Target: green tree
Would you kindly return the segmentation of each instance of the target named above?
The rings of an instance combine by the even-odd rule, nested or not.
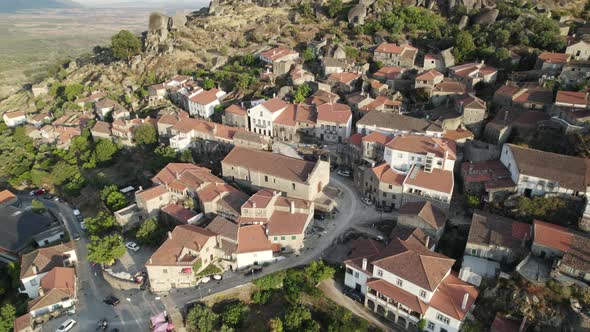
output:
[[[302,57],[306,63],[307,62],[314,60],[316,57],[314,50],[310,47],[307,47],[302,54]]]
[[[196,305],[190,309],[187,315],[186,320],[186,328],[188,332],[213,332],[219,323],[219,315],[215,314],[211,309],[203,305]]]
[[[175,150],[168,146],[158,146],[154,151],[155,158],[153,160],[155,170],[156,169],[161,169],[169,163],[176,161],[177,154]]]
[[[9,303],[5,303],[7,304],[3,304],[2,308],[0,310],[0,332],[9,332],[13,330],[14,321],[16,318],[16,311],[15,307],[11,304]]]
[[[74,83],[76,84],[71,84],[66,86],[63,92],[64,96],[67,101],[72,101],[82,94],[84,91],[84,87],[82,84]]]
[[[311,313],[309,309],[305,306],[301,304],[297,304],[289,307],[286,312],[284,318],[284,323],[285,327],[289,330],[299,330],[303,325],[306,321],[311,320]]]
[[[269,302],[273,294],[273,290],[256,290],[253,294],[252,292],[251,298],[252,302],[259,305],[263,305]]]
[[[105,164],[109,163],[118,152],[119,148],[112,140],[108,139],[100,138],[95,139],[95,146],[94,151],[95,155],[95,159],[98,164]]]
[[[283,283],[286,273],[285,271],[279,271],[274,273],[266,275],[258,279],[253,282],[259,289],[264,290],[273,289],[277,289],[282,287]]]
[[[84,219],[86,229],[89,234],[94,235],[98,235],[103,234],[113,229],[117,224],[115,218],[110,214],[104,211],[100,211],[95,218],[89,217]]]
[[[40,201],[36,199],[33,199],[32,202],[32,210],[34,213],[41,214],[45,212],[46,208],[43,202]]]
[[[280,317],[273,317],[275,318],[271,318],[268,322],[268,327],[270,332],[283,332],[284,328],[283,327],[283,323]]]
[[[324,280],[332,278],[334,276],[335,270],[331,266],[325,265],[323,261],[319,260],[320,261],[312,261],[309,265],[304,268],[304,273],[313,285],[317,284]]]
[[[157,143],[157,133],[154,127],[148,124],[142,124],[136,128],[133,134],[135,142],[141,145],[151,145]]]
[[[127,59],[141,52],[141,43],[140,39],[128,30],[122,30],[111,38],[111,47],[115,56],[122,59]]]
[[[192,153],[189,149],[185,149],[187,150],[184,150],[180,153],[179,160],[184,163],[194,163],[194,159],[192,155]]]
[[[140,244],[149,245],[155,246],[159,244],[163,236],[165,229],[159,225],[158,221],[155,217],[151,217],[143,222],[138,229],[136,233],[136,238]]]
[[[333,18],[337,16],[342,10],[343,8],[343,4],[341,0],[330,0],[329,4],[328,5],[328,15]]]
[[[211,79],[207,78],[203,80],[202,85],[203,89],[208,90],[215,88],[215,82]]]
[[[112,234],[104,237],[92,236],[90,242],[87,246],[88,250],[88,261],[109,265],[113,264],[116,260],[124,255],[126,250],[122,237],[118,234]]]
[[[469,58],[476,49],[474,41],[472,36],[469,32],[465,31],[459,31],[455,38],[455,43],[453,51],[453,54],[459,63]]]
[[[222,320],[223,324],[233,327],[237,327],[244,321],[249,310],[249,307],[243,302],[239,301],[239,302],[232,303],[226,306],[222,315]]]
[[[311,89],[308,84],[305,83],[299,86],[298,86],[295,92],[293,99],[294,103],[300,103],[304,101],[309,95],[311,93]]]
[[[128,201],[126,197],[119,191],[118,191],[111,193],[107,198],[105,202],[105,203],[110,210],[114,212],[119,210],[123,208],[128,205]]]

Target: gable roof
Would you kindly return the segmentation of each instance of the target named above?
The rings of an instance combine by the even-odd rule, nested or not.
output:
[[[538,220],[533,221],[534,243],[536,244],[566,252],[570,249],[574,235],[567,228]]]
[[[410,45],[406,44],[398,45],[394,43],[389,43],[383,42],[376,47],[375,52],[380,52],[394,54],[401,54],[407,51],[416,51],[418,50],[414,47]]]
[[[435,229],[439,229],[444,226],[447,218],[446,213],[441,209],[428,201],[424,201],[420,202],[407,202],[402,205],[399,210],[399,215],[416,215],[424,221]]]
[[[2,204],[17,199],[16,195],[14,195],[11,191],[6,189],[7,190],[0,191],[0,204]]]
[[[286,107],[287,107],[287,103],[278,97],[277,97],[270,99],[261,104],[263,107],[272,113],[282,110]]]
[[[409,185],[432,190],[451,195],[454,187],[454,176],[452,171],[443,170],[438,168],[434,168],[429,172],[424,171],[423,167],[414,164],[410,170],[404,182],[404,185]]]
[[[413,132],[421,132],[430,131],[443,132],[442,128],[435,125],[427,120],[389,112],[371,111],[366,114],[357,122],[357,126],[365,126],[390,129],[395,130]]]
[[[512,249],[517,249],[523,245],[523,241],[531,235],[531,225],[493,214],[481,211],[475,211],[473,215],[467,242],[475,244],[487,246],[502,247]]]
[[[564,53],[546,52],[542,52],[538,57],[539,59],[549,63],[561,64],[565,63],[569,60],[570,56],[569,54]]]
[[[42,273],[46,273],[56,267],[64,266],[64,253],[74,250],[74,245],[72,241],[67,243],[61,244],[52,247],[40,248],[32,252],[22,255],[21,260],[20,278],[23,279]],[[34,274],[34,270],[33,266],[35,266],[38,272]]]
[[[239,225],[220,216],[216,216],[206,227],[206,229],[221,236],[232,240],[237,241],[238,237],[238,231]]]
[[[223,111],[226,113],[230,113],[238,115],[245,115],[247,114],[247,110],[238,105],[232,104]]]
[[[349,106],[347,105],[337,103],[333,104],[329,103],[327,103],[317,106],[317,120],[322,121],[338,123],[342,123],[346,124],[352,118],[352,113]]]
[[[392,150],[402,151],[425,155],[430,153],[439,158],[447,158],[451,160],[457,160],[456,151],[456,142],[443,138],[436,138],[420,135],[397,135],[385,145]]]
[[[459,279],[452,271],[442,282],[433,295],[429,304],[432,307],[458,320],[463,320],[475,302],[479,294],[479,290],[474,286]],[[464,297],[468,293],[468,297],[465,309],[462,309],[462,304]]]
[[[405,178],[405,174],[398,173],[391,168],[389,164],[385,163],[370,169],[371,171],[376,177],[379,181],[385,183],[397,186],[402,186],[403,182]]]
[[[240,254],[243,253],[266,251],[272,250],[272,243],[268,240],[262,225],[245,225],[240,227],[239,227],[237,235],[238,239],[238,244],[237,248],[236,253]]]
[[[435,79],[437,77],[444,76],[443,74],[434,69],[432,69],[418,75],[415,80],[423,81],[427,81]]]
[[[262,173],[286,179],[294,182],[305,183],[315,167],[316,162],[307,161],[270,152],[255,150],[239,147],[234,147],[226,157],[222,161],[222,163],[229,164],[249,169],[258,171]]]
[[[75,291],[76,287],[75,282],[76,277],[74,268],[62,267],[54,267],[53,269],[41,278],[40,283],[41,288],[46,292],[48,292],[53,289],[58,289],[68,294],[72,297],[75,295]]]
[[[376,131],[374,131],[363,137],[362,138],[362,142],[369,142],[378,143],[382,145],[386,145],[392,138],[386,135]]]
[[[195,251],[200,252],[210,238],[218,235],[206,229],[192,225],[181,225],[174,228],[174,229],[166,240],[153,254],[145,265],[154,265],[173,266],[178,264],[179,256],[184,248],[190,249]]]

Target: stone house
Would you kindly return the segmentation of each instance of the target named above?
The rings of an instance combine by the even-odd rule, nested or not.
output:
[[[281,47],[276,47],[271,49],[264,51],[258,54],[258,58],[262,61],[268,64],[273,64],[274,62],[291,61],[296,61],[299,57],[299,53],[293,50],[287,48]]]
[[[590,76],[590,60],[570,60],[563,68],[559,78],[561,82],[564,86],[572,85],[576,85],[585,82]]]
[[[449,102],[453,97],[466,94],[467,90],[465,83],[451,78],[445,78],[439,83],[434,85],[433,89],[430,92],[430,100],[434,106],[442,105]]]
[[[423,321],[428,330],[439,332],[459,332],[464,320],[472,309],[479,292],[477,288],[460,280],[451,270],[454,260],[433,251],[430,238],[419,229],[394,229],[390,241],[387,245],[371,240],[359,240],[354,243],[351,253],[345,263],[345,285],[358,291],[364,296],[364,306],[378,315],[407,329],[415,329],[419,322]]]
[[[273,130],[274,138],[287,141],[294,142],[299,141],[302,134],[306,134],[315,136],[317,118],[317,114],[312,106],[304,104],[293,104],[289,103],[286,108],[273,122]]]
[[[377,131],[376,131],[364,136],[363,136],[361,140],[362,158],[370,160],[374,164],[384,160],[384,154],[385,146],[392,138]]]
[[[324,75],[328,76],[334,74],[342,73],[350,71],[354,67],[354,62],[346,59],[327,57],[321,59],[321,63]]]
[[[566,47],[566,49],[565,53],[571,55],[572,60],[590,60],[590,43],[586,42],[585,40],[581,40],[577,42],[572,44],[571,44]]]
[[[401,227],[418,228],[434,240],[438,242],[443,235],[446,224],[447,216],[445,211],[429,202],[410,202],[402,205],[399,209],[398,213],[397,225]]]
[[[494,104],[504,107],[511,107],[526,110],[545,110],[553,103],[553,93],[550,89],[541,87],[535,84],[527,85],[520,87],[515,83],[508,80],[505,85],[501,86],[494,94],[493,98]]]
[[[383,66],[376,71],[372,76],[372,77],[380,82],[387,84],[391,88],[395,87],[395,81],[401,78],[407,69],[397,66]]]
[[[555,102],[550,113],[558,118],[561,124],[565,126],[567,131],[573,130],[574,131],[579,131],[587,127],[590,122],[590,95],[586,92],[562,91],[558,91],[557,93]]]
[[[482,211],[475,211],[472,217],[467,243],[465,250],[465,255],[482,258],[501,263],[510,263],[523,258],[529,253],[525,243],[532,237],[531,225]]]
[[[384,163],[384,164],[367,169],[363,178],[362,191],[364,195],[377,205],[383,207],[387,206],[398,210],[402,201],[402,186],[405,175],[395,171],[388,164]]]
[[[208,230],[192,225],[182,225],[174,228],[174,231],[168,233],[168,237],[164,243],[155,251],[145,264],[150,284],[150,288],[152,292],[165,292],[175,288],[185,288],[195,286],[198,280],[196,274],[203,270],[214,261],[215,257],[214,255],[216,243],[216,234]]]
[[[315,81],[315,76],[310,72],[305,70],[302,65],[295,65],[289,74],[289,79],[290,77],[291,82],[294,86],[298,86],[306,83]]]
[[[58,311],[64,311],[74,306],[77,301],[77,278],[74,268],[66,267],[55,267],[44,275],[40,280],[38,288],[39,296],[28,303],[28,311],[32,318],[41,316]]]
[[[510,173],[506,167],[498,160],[488,160],[484,161],[472,161],[461,163],[461,177],[463,181],[463,186],[464,192],[481,197],[487,202],[492,202],[496,200],[496,195],[503,194],[507,194],[516,191],[516,184],[512,181]]]
[[[48,123],[53,119],[51,115],[48,113],[39,113],[31,115],[27,118],[27,123],[28,123],[38,128]]]
[[[359,120],[356,124],[357,132],[366,135],[376,131],[388,136],[393,136],[401,134],[408,134],[412,133],[435,137],[442,137],[444,130],[438,125],[425,119],[420,119],[390,112],[370,111]]]
[[[105,120],[108,115],[111,114],[113,118],[128,119],[129,117],[128,111],[119,103],[111,99],[107,98],[103,98],[98,101],[94,104],[94,109],[96,113],[101,120]],[[115,113],[119,114],[115,117]]]
[[[477,134],[482,130],[483,126],[483,122],[486,117],[487,111],[487,107],[486,102],[472,94],[469,94],[465,96],[457,97],[455,101],[455,108],[463,117],[462,121],[466,128],[473,132]]]
[[[357,83],[361,76],[359,73],[345,72],[340,73],[334,73],[329,75],[327,79],[327,83],[331,85],[334,90],[339,91],[343,93],[348,93],[353,91],[357,89]]]
[[[157,85],[152,85],[148,87],[148,100],[150,104],[154,104],[160,101],[164,100],[167,94],[166,86],[163,84],[155,84]]]
[[[97,120],[93,127],[90,130],[93,137],[93,138],[98,139],[96,138],[112,139],[112,124],[104,121]]]
[[[225,109],[222,116],[222,123],[225,125],[237,127],[242,128],[248,130],[248,114],[246,109],[240,106],[236,105],[231,105]]]
[[[431,69],[420,74],[416,76],[415,80],[414,89],[424,88],[430,93],[435,86],[443,81],[444,75],[436,70],[435,69]]]
[[[335,104],[324,104],[317,106],[316,137],[323,141],[343,143],[342,142],[351,135],[352,127],[352,113],[349,106],[337,103]]]
[[[565,53],[561,53],[543,52],[538,57],[535,66],[536,69],[550,75],[558,75],[562,70],[565,64],[569,62],[571,56]]]
[[[387,66],[397,66],[407,68],[413,68],[418,49],[410,45],[406,44],[399,45],[391,43],[384,42],[377,46],[374,51],[373,59],[376,63],[378,61]]]
[[[285,192],[288,197],[314,201],[322,192],[324,188],[329,182],[329,162],[321,159],[315,162],[302,160],[270,152],[253,150],[239,147],[235,147],[221,162],[223,177],[231,181],[256,188],[265,188]]]

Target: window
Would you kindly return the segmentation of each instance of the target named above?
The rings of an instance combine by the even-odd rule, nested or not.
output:
[[[169,273],[168,272],[168,270],[167,269],[163,269],[162,273],[163,272],[165,274]]]
[[[285,240],[287,238],[285,236],[281,236],[281,240]]]
[[[528,176],[522,176],[522,181],[524,182],[528,182]]]
[[[432,322],[428,322],[428,324],[427,328],[430,330],[434,330],[435,328],[435,324]]]
[[[436,319],[448,325],[450,323],[450,319],[448,317],[444,316],[441,314],[437,314]]]
[[[32,279],[30,282],[31,287],[32,286],[36,286],[37,284],[37,280],[36,279]]]
[[[397,283],[396,281],[397,286],[402,287],[403,285],[403,281],[401,279],[397,279]]]
[[[277,235],[276,237],[275,235],[274,240],[277,241],[278,239]]]
[[[359,277],[359,272],[354,271],[356,272],[354,272],[354,276],[357,280]]]
[[[268,176],[265,175],[264,178],[266,183],[267,181],[268,183]]]
[[[347,267],[346,269],[346,273],[349,274],[351,274],[352,276],[353,272],[352,269],[351,269]]]
[[[391,188],[393,187],[390,183],[389,188],[389,189],[393,189]]]
[[[427,294],[426,291],[422,290],[421,289],[419,293],[420,297],[425,298],[426,298]]]
[[[384,276],[383,275],[383,271],[379,269],[378,271],[377,269],[377,275],[380,277]]]
[[[295,183],[292,183],[292,189],[295,190]]]
[[[296,240],[297,237],[295,236],[291,236],[291,240]]]

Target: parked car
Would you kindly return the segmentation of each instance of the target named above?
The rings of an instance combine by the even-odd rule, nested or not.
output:
[[[248,270],[245,274],[245,276],[251,276],[260,273],[262,271],[262,267],[252,267],[248,269]]]
[[[46,192],[46,190],[42,188],[40,189],[38,189],[34,191],[33,195],[36,196],[40,196],[45,194]]]
[[[364,197],[360,200],[364,203],[368,205],[372,205],[373,204],[370,198],[368,197]]]
[[[132,241],[125,243],[126,248],[135,252],[139,251],[140,249],[140,247],[134,242],[130,242]]]
[[[106,318],[101,320],[97,323],[97,329],[95,330],[98,330],[102,329],[104,332],[108,327],[108,322]]]
[[[207,283],[212,279],[210,278],[212,277],[207,276],[203,277],[201,280],[200,278],[200,283]]]
[[[82,221],[83,219],[83,217],[81,213],[78,209],[74,209],[73,212],[74,216],[76,217],[78,221]]]
[[[345,291],[344,289],[344,294],[350,298],[357,302],[362,302],[362,297],[355,291],[351,289],[346,289]]]
[[[387,213],[391,213],[393,210],[394,209],[390,206],[383,206],[383,212]]]
[[[72,239],[75,241],[79,241],[80,239],[80,235],[76,233],[73,233],[72,235]]]
[[[344,177],[350,177],[351,175],[351,171],[349,170],[339,170],[338,169],[337,174]]]
[[[216,274],[214,276],[213,274],[213,279],[216,280],[222,280],[222,275]]]
[[[81,229],[84,231],[87,229],[85,225],[85,222],[81,222],[80,225]]]
[[[326,219],[326,215],[323,213],[315,213],[314,216],[315,219],[320,220],[324,220]]]
[[[103,301],[104,303],[108,305],[115,306],[119,304],[120,302],[121,301],[117,298],[111,295],[112,296],[107,296]]]
[[[72,319],[68,319],[61,324],[56,331],[57,332],[65,332],[71,330],[77,322],[76,321]]]

